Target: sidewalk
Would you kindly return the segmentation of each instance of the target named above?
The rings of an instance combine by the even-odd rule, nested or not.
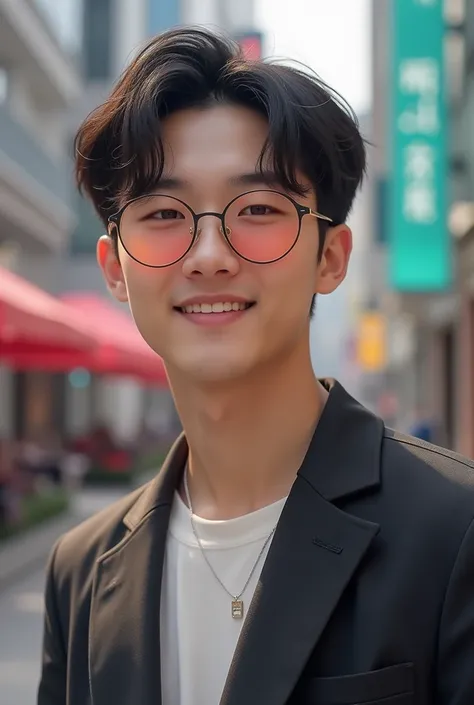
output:
[[[110,489],[83,489],[73,499],[69,511],[34,528],[7,541],[4,546],[0,545],[0,591],[32,572],[42,567],[47,559],[54,543],[61,535],[79,523],[107,506],[128,492],[130,490]]]

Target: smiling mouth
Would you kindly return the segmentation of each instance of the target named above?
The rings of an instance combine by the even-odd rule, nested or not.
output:
[[[254,306],[256,302],[217,302],[215,303],[197,303],[182,307],[175,307],[176,310],[184,314],[218,314],[234,312],[244,311]]]

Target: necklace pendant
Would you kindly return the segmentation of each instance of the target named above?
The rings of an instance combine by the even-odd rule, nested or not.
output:
[[[243,601],[239,599],[235,599],[233,600],[232,601],[232,618],[235,619],[239,619],[237,620],[243,619],[244,612],[244,608]]]

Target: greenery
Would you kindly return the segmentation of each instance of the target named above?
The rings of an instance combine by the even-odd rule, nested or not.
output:
[[[134,473],[132,469],[118,472],[105,469],[99,466],[92,466],[83,480],[87,486],[127,486],[131,484],[134,477]]]
[[[61,514],[67,510],[69,505],[69,501],[67,493],[61,489],[53,489],[45,493],[32,494],[24,498],[22,502],[22,517],[20,521],[13,526],[3,527],[0,526],[0,541],[7,539],[14,535],[37,526],[45,521]]]
[[[0,542],[25,531],[32,529],[42,523],[65,512],[69,506],[69,500],[67,492],[61,488],[49,488],[48,490],[25,496],[22,500],[22,516],[19,522],[8,527],[0,526]],[[133,459],[129,468],[116,471],[98,466],[93,467],[86,476],[85,483],[90,486],[127,487],[137,486],[142,482],[148,480],[147,475],[160,469],[168,449],[161,448],[150,451],[139,455]]]
[[[135,468],[135,472],[140,473],[147,473],[153,470],[159,471],[167,455],[168,449],[155,449],[155,450],[145,453],[136,461]]]
[[[92,466],[85,477],[85,485],[92,486],[127,487],[139,483],[141,477],[149,473],[154,470],[158,471],[162,464],[166,455],[166,451],[160,449],[147,453],[142,454],[133,460],[129,468],[125,470],[113,470],[97,465]]]

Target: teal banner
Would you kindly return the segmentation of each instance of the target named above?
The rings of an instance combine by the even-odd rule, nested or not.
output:
[[[413,292],[441,291],[450,285],[452,272],[451,241],[447,225],[447,196],[446,189],[447,165],[446,124],[447,116],[444,80],[444,37],[443,0],[392,0],[392,66],[390,108],[389,143],[391,154],[388,208],[389,264],[391,286],[398,291]]]

